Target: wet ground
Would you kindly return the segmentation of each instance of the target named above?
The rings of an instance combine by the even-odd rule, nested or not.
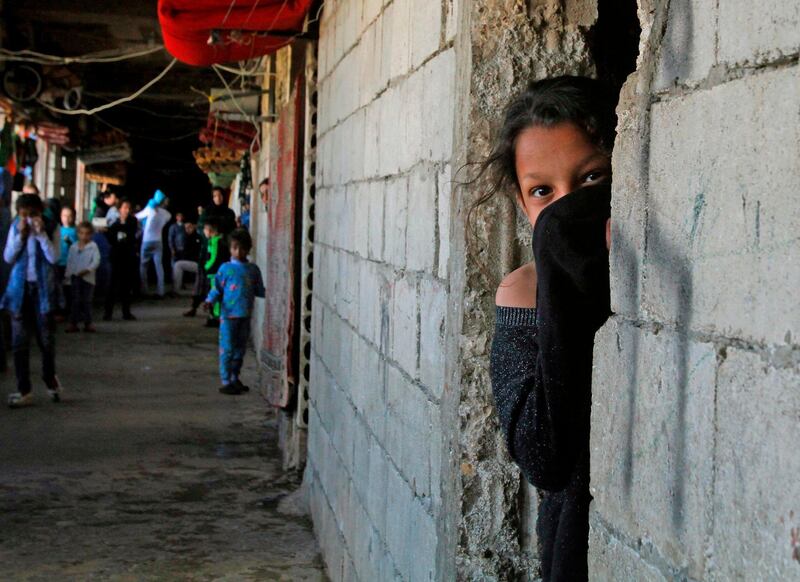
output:
[[[62,404],[49,403],[41,383],[35,384],[36,406],[17,410],[0,407],[0,580],[326,580],[309,519],[284,510],[296,496],[285,497],[298,488],[298,480],[281,472],[274,424],[258,391],[237,397],[218,394],[216,332],[203,327],[201,318],[181,318],[182,301],[138,304],[138,322],[97,322],[98,334],[57,335],[57,363],[65,394]],[[13,390],[12,370],[0,376],[1,395]],[[253,355],[248,353],[245,383],[255,386]]]

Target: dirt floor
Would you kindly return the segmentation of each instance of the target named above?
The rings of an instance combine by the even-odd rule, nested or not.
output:
[[[62,404],[50,403],[35,373],[36,405],[13,411],[4,406],[5,393],[14,390],[13,369],[0,376],[2,403],[0,410],[0,580],[326,580],[309,519],[286,510],[298,496],[286,496],[298,488],[297,477],[286,477],[281,470],[274,423],[258,390],[236,397],[218,394],[216,331],[202,327],[202,318],[181,318],[182,301],[140,303],[134,310],[139,322],[97,322],[98,334],[57,335],[57,367],[66,392]],[[248,353],[245,383],[255,386],[254,357]],[[38,357],[35,353],[31,368],[38,373]]]

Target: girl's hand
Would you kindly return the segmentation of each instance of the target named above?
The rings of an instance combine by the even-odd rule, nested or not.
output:
[[[91,272],[87,269],[86,269],[77,273],[78,277],[82,277],[89,274]]]
[[[41,216],[36,216],[32,218],[32,224],[33,232],[37,235],[41,234],[44,230],[44,222]]]
[[[23,216],[24,217],[20,217],[20,220],[18,224],[18,232],[22,239],[26,239],[30,232],[31,228],[29,223],[28,218]]]
[[[607,221],[606,226],[606,238],[607,248],[610,252],[611,242],[611,221],[610,217]]]
[[[208,302],[204,302],[202,305],[203,310],[206,312],[210,312],[212,307],[212,304]]]

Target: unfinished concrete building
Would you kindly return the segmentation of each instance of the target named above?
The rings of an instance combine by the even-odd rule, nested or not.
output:
[[[798,2],[566,0],[327,0],[319,13],[318,39],[296,41],[269,60],[270,111],[256,178],[271,178],[271,199],[253,202],[258,261],[269,274],[257,339],[263,380],[282,412],[286,467],[304,468],[304,485],[329,574],[333,580],[534,580],[537,576],[535,521],[537,497],[508,458],[499,432],[487,373],[496,286],[502,276],[530,258],[530,233],[511,206],[491,205],[477,214],[479,245],[468,245],[464,214],[482,185],[459,187],[461,166],[484,155],[505,103],[531,80],[564,73],[599,75],[620,89],[618,134],[613,159],[612,317],[596,337],[591,452],[592,503],[589,568],[596,580],[800,580],[800,454],[800,358],[797,290],[800,286],[800,215],[794,196],[800,187],[800,80]]]

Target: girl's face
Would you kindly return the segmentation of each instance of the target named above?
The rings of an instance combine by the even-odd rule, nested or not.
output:
[[[519,189],[518,200],[532,227],[544,208],[581,187],[603,183],[611,179],[611,159],[592,143],[584,131],[572,123],[561,123],[550,127],[532,126],[522,131],[517,138],[515,152],[515,165]]]
[[[63,226],[72,226],[74,223],[74,216],[72,210],[68,208],[66,208],[61,211],[61,222]]]

